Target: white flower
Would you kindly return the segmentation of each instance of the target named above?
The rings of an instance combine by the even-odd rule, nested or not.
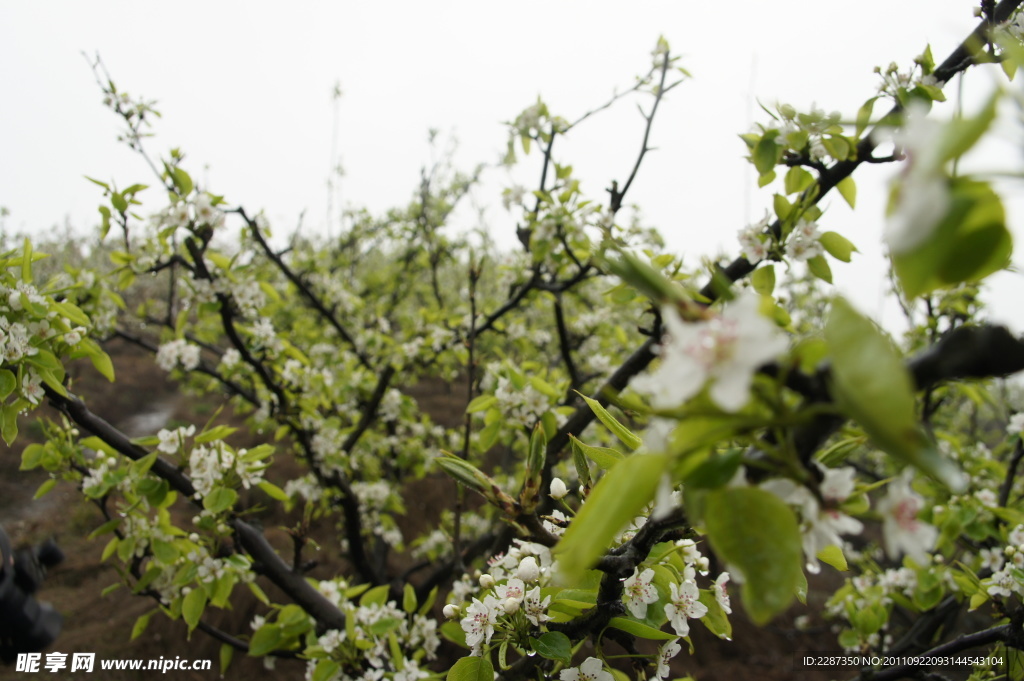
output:
[[[458,606],[454,604],[447,604],[443,609],[443,613],[446,618],[450,619],[454,619],[458,617],[460,613],[460,610]]]
[[[518,578],[524,582],[533,582],[540,578],[540,569],[536,560],[533,556],[527,556],[520,562],[516,573]]]
[[[750,225],[738,233],[738,239],[740,243],[744,257],[750,262],[754,264],[764,259],[768,253],[768,245],[766,241],[761,238],[771,221],[771,215],[767,210],[764,217],[758,222]]]
[[[908,157],[908,163],[899,185],[893,211],[888,217],[884,238],[891,252],[896,255],[912,251],[928,239],[949,210],[950,200],[948,184],[939,152],[941,148],[939,141],[942,131],[942,124],[928,119],[926,107],[913,105],[907,109],[904,127],[895,135],[895,143],[903,149]]]
[[[1003,552],[997,548],[983,548],[978,552],[981,559],[981,569],[990,569],[997,572],[1004,564],[1004,559]]]
[[[710,395],[712,400],[725,411],[737,411],[746,404],[753,375],[760,366],[785,350],[788,342],[775,325],[760,314],[760,297],[751,292],[745,292],[727,306],[721,314],[707,321],[684,323],[674,307],[663,306],[662,316],[667,333],[659,349],[662,361],[656,370],[637,377],[632,383],[634,390],[651,395],[651,404],[657,408],[674,408],[698,393],[711,380]]]
[[[593,657],[589,657],[578,667],[568,668],[560,672],[560,681],[614,681],[612,674],[604,669],[603,665],[600,659]]]
[[[699,591],[694,583],[687,581],[679,585],[674,583],[670,584],[671,600],[664,608],[665,614],[678,636],[687,636],[689,632],[689,626],[688,619],[703,617],[707,612],[707,608],[704,604],[699,602]]]
[[[549,491],[552,499],[559,500],[567,495],[568,491],[564,481],[557,477],[556,477],[551,480]]]
[[[1010,545],[1019,546],[1024,544],[1024,525],[1017,525],[1008,535],[1008,542]]]
[[[498,613],[496,607],[500,604],[493,596],[487,596],[483,603],[475,598],[467,609],[467,616],[459,623],[466,634],[466,643],[473,649],[474,653],[480,653],[481,645],[489,642],[494,632],[494,625],[497,621]]]
[[[495,590],[499,598],[504,599],[513,599],[520,602],[524,597],[525,593],[525,586],[523,581],[517,578],[507,580],[506,584],[496,587]]]
[[[990,508],[998,507],[998,498],[994,491],[990,489],[981,489],[974,493],[975,498],[984,506]]]
[[[991,584],[987,589],[987,593],[992,596],[1011,597],[1013,592],[1021,590],[1021,585],[1008,568],[994,573],[991,578]]]
[[[1024,431],[1024,413],[1019,413],[1013,415],[1010,419],[1007,429],[1008,433],[1013,434],[1018,434]]]
[[[726,585],[730,578],[729,572],[722,572],[716,580],[713,589],[716,600],[724,612],[731,615],[731,603],[730,598],[727,592]]]
[[[22,387],[22,394],[29,402],[35,405],[39,404],[45,395],[45,391],[42,385],[42,378],[32,370],[25,374]]]
[[[502,605],[503,609],[506,614],[512,614],[519,610],[521,601],[515,598],[509,598],[503,600]]]
[[[913,469],[907,468],[904,473],[889,484],[887,495],[879,504],[878,510],[884,516],[883,529],[886,551],[891,558],[896,558],[902,551],[920,565],[925,565],[929,563],[927,552],[932,549],[939,533],[934,526],[919,520],[917,516],[923,505],[923,498],[911,490],[910,485],[913,475]]]
[[[527,592],[523,601],[523,605],[524,611],[527,617],[533,625],[538,626],[543,622],[549,621],[550,617],[546,615],[546,609],[550,603],[551,597],[550,595],[541,600],[540,595],[540,587],[538,586]]]
[[[648,568],[642,573],[638,573],[638,568],[634,568],[634,574],[624,582],[624,595],[627,607],[632,615],[638,619],[646,618],[647,606],[658,600],[658,594],[652,583],[654,575],[653,569]]]
[[[158,433],[159,443],[158,450],[169,454],[176,454],[184,444],[184,438],[193,436],[195,432],[195,426],[191,425],[186,428],[182,427],[173,430],[161,429]]]
[[[677,639],[672,639],[664,644],[659,651],[657,671],[655,675],[657,679],[663,679],[670,675],[670,663],[673,658],[681,652],[681,647]]]

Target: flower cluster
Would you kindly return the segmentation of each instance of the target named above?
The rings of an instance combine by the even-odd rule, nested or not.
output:
[[[249,457],[246,449],[240,449],[236,451],[221,441],[215,441],[210,443],[193,447],[188,457],[191,478],[198,496],[206,496],[218,485],[232,480],[232,473],[243,487],[247,489],[260,482],[267,464],[259,458]]]
[[[200,347],[183,339],[176,339],[160,345],[156,357],[156,361],[159,367],[166,371],[170,371],[179,366],[187,371],[194,370],[200,365]]]

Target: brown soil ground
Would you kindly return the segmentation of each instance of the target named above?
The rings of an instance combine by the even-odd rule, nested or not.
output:
[[[65,615],[64,630],[52,650],[63,652],[96,652],[98,658],[154,659],[159,658],[211,659],[214,669],[202,672],[168,672],[159,678],[208,680],[219,676],[218,655],[220,644],[202,633],[194,633],[189,641],[184,624],[154,615],[147,631],[133,642],[130,637],[135,619],[155,607],[150,599],[132,595],[122,587],[103,597],[100,591],[119,580],[112,566],[99,560],[106,538],[87,540],[86,535],[103,521],[97,509],[87,504],[71,485],[63,483],[39,501],[31,501],[35,490],[47,477],[43,472],[19,472],[20,450],[30,438],[23,438],[10,450],[0,443],[0,520],[16,544],[35,543],[54,536],[67,555],[66,561],[52,571],[39,596],[52,603]],[[812,584],[811,607],[799,607],[763,629],[747,622],[740,606],[733,609],[734,642],[718,640],[697,624],[692,629],[695,654],[681,653],[673,670],[681,677],[688,673],[701,681],[780,681],[786,679],[852,678],[854,670],[813,670],[797,667],[798,653],[835,650],[837,645],[823,622],[814,619],[801,631],[794,626],[795,616],[820,612],[825,591]],[[126,431],[148,427],[151,434],[162,423],[138,423],[137,415],[158,410],[173,420],[206,421],[217,406],[183,397],[146,354],[128,347],[113,348],[118,381],[109,385],[88,367],[75,368],[75,392],[88,397],[90,408]],[[449,506],[455,488],[449,480],[434,475],[417,484],[408,497],[406,536],[435,524],[442,508]],[[462,421],[465,387],[429,385],[409,391],[437,421],[453,425]],[[303,679],[304,663],[280,659],[274,672],[265,672],[262,662],[236,654],[226,678],[242,679],[255,674],[284,679]],[[210,623],[241,634],[261,606],[251,598],[236,604],[234,611],[215,616]],[[146,678],[158,672],[106,672],[97,670],[91,673],[58,672],[56,678],[111,680]],[[290,542],[281,525],[288,519],[268,516],[261,519],[270,539],[281,551],[290,552]],[[328,536],[318,567],[309,574],[315,578],[334,574],[344,566],[330,556]],[[35,677],[15,672],[12,667],[0,667],[0,680]],[[40,432],[28,421],[22,426],[29,437]],[[443,648],[442,653],[454,659],[460,652]]]

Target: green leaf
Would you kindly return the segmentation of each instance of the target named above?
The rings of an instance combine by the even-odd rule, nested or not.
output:
[[[202,444],[223,439],[238,431],[238,428],[222,425],[220,425],[200,433],[194,439],[195,444]]]
[[[708,539],[716,554],[742,572],[745,579],[742,589],[743,604],[754,622],[763,625],[790,605],[802,578],[802,551],[801,536],[795,515],[785,502],[769,492],[758,488],[742,487],[721,489],[708,493],[704,515]]]
[[[851,262],[852,252],[857,252],[856,246],[851,242],[841,235],[835,232],[829,231],[820,235],[819,241],[824,249],[833,257],[843,262]]]
[[[168,168],[170,172],[172,180],[180,195],[184,197],[193,191],[193,183],[191,178],[188,173],[179,167],[175,166]]]
[[[407,582],[404,586],[403,595],[403,610],[408,613],[414,613],[417,608],[417,600],[414,587]]]
[[[968,281],[977,281],[1008,265],[1012,251],[1012,238],[1005,225],[1005,213],[1000,198],[988,183],[957,177],[949,183],[950,207],[945,217],[933,228],[929,237],[912,249],[892,254],[893,266],[906,295],[913,298],[941,287]]]
[[[752,152],[751,159],[758,172],[763,175],[771,171],[778,160],[780,147],[775,141],[774,138],[762,137],[755,146]]]
[[[830,284],[832,283],[832,275],[830,267],[824,256],[819,255],[808,259],[807,262],[808,270],[816,277]]]
[[[870,123],[872,113],[874,104],[877,101],[878,97],[872,97],[865,102],[859,109],[856,118],[856,135],[859,137]]]
[[[707,607],[707,613],[700,620],[710,632],[721,639],[732,640],[732,627],[727,615],[718,602],[713,592],[706,590],[700,590],[699,601]]]
[[[49,492],[55,487],[57,480],[53,478],[49,478],[42,483],[37,489],[32,499],[39,499]]]
[[[17,422],[18,408],[13,404],[0,407],[0,435],[8,446],[12,444],[18,433],[18,426]]]
[[[278,486],[268,481],[264,480],[257,483],[258,488],[274,500],[283,502],[289,499],[288,495]]]
[[[232,645],[226,643],[221,645],[219,653],[220,674],[222,678],[229,667],[233,657],[234,649]]]
[[[207,595],[204,589],[200,588],[193,588],[185,597],[182,603],[182,616],[188,626],[190,632],[196,627],[205,609],[207,602]]]
[[[830,316],[825,328],[825,338],[833,358],[831,375],[834,395],[841,409],[860,424],[878,447],[895,457],[912,464],[955,491],[962,489],[965,480],[956,465],[942,457],[918,427],[912,380],[893,344],[871,321],[863,317],[841,297],[833,300]]]
[[[632,451],[636,450],[642,443],[642,439],[620,423],[596,400],[578,393],[590,407],[599,420],[627,447]]]
[[[612,448],[599,447],[587,445],[571,434],[569,436],[571,446],[574,452],[578,452],[594,461],[602,469],[607,470],[626,457],[624,454]]]
[[[793,166],[787,172],[784,179],[784,188],[787,195],[801,192],[814,183],[814,179],[813,175],[804,169],[798,166]]]
[[[570,583],[578,580],[582,575],[604,552],[608,546],[627,525],[653,498],[659,482],[667,463],[664,455],[646,454],[625,458],[609,470],[594,488],[555,549],[558,556],[562,576]]]
[[[220,513],[232,507],[237,500],[238,496],[234,489],[220,487],[216,487],[202,499],[204,508],[212,513]]]
[[[739,448],[733,448],[721,454],[711,454],[709,458],[701,463],[685,476],[683,484],[696,489],[713,489],[723,486],[731,480],[742,462],[744,450]]]
[[[946,162],[962,155],[976,144],[983,134],[988,130],[996,115],[999,97],[998,90],[989,99],[985,106],[977,116],[972,116],[955,118],[944,126],[943,132],[938,142],[938,155],[940,163]]]
[[[753,287],[756,292],[764,296],[771,295],[774,289],[776,281],[774,265],[770,263],[755,270],[751,276],[751,282]]]
[[[840,571],[847,571],[849,568],[841,547],[834,544],[830,544],[822,549],[817,554],[817,558],[822,561]]]
[[[282,638],[281,628],[275,624],[266,623],[254,633],[250,641],[248,654],[251,656],[263,656],[276,649]]]
[[[446,678],[447,681],[494,681],[494,671],[493,666],[487,656],[480,656],[478,657],[467,657],[459,659],[451,668],[448,672]]]
[[[651,640],[671,640],[677,638],[676,634],[671,634],[632,619],[621,617],[614,617],[609,621],[609,626],[621,630],[638,637]]]
[[[130,640],[134,640],[144,633],[148,626],[151,618],[154,611],[150,611],[138,617],[133,626],[131,633]]]
[[[479,395],[470,402],[466,409],[466,413],[470,414],[475,412],[484,411],[497,404],[497,397],[492,394],[486,394],[484,395]]]
[[[120,192],[112,192],[110,199],[111,199],[111,204],[118,212],[123,214],[127,212],[128,206],[128,202]]]
[[[839,182],[836,187],[840,194],[845,200],[851,208],[855,208],[857,192],[856,184],[852,177],[848,176]]]
[[[361,597],[359,603],[360,607],[365,607],[373,605],[383,605],[387,600],[390,587],[385,584],[373,588],[365,592]]]
[[[113,364],[109,355],[105,352],[91,339],[84,337],[77,347],[87,355],[95,369],[110,382],[114,382],[115,378],[115,372]]]
[[[571,665],[572,649],[572,645],[570,639],[564,633],[560,632],[549,631],[537,638],[529,637],[530,644],[534,651],[543,657],[549,659],[562,662],[566,665]]]
[[[17,386],[17,379],[13,372],[6,369],[0,369],[0,403],[13,393]]]
[[[28,237],[25,237],[23,243],[22,269],[21,276],[22,280],[27,283],[32,283],[32,278],[31,266],[32,262],[32,244]]]
[[[311,677],[311,681],[329,681],[337,677],[341,667],[339,663],[330,659],[323,659],[318,661]]]

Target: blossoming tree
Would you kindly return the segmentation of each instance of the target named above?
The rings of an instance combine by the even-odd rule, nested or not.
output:
[[[1019,475],[1024,424],[989,381],[1024,369],[1024,342],[982,318],[976,287],[1008,264],[1012,246],[1000,195],[990,178],[960,174],[954,163],[988,134],[999,107],[1021,110],[1019,93],[1001,85],[981,110],[956,117],[939,114],[945,83],[979,63],[997,63],[1010,80],[1024,59],[1019,1],[981,2],[978,28],[940,65],[926,47],[910,69],[880,68],[881,87],[853,116],[782,106],[742,138],[774,211],[739,233],[735,260],[692,271],[652,233],[621,221],[663,97],[689,77],[664,41],[658,41],[649,72],[621,96],[646,97],[644,141],[626,180],[611,183],[607,204],[588,198],[553,146],[598,110],[570,122],[538,101],[511,122],[507,164],[538,149],[541,179],[534,191],[509,187],[503,202],[518,215],[520,251],[506,253],[445,230],[447,218],[476,178],[440,166],[427,173],[414,202],[381,218],[357,213],[343,236],[328,243],[301,240],[278,251],[263,216],[195,184],[178,149],[157,160],[145,146],[155,109],[100,77],[107,105],[125,122],[125,142],[149,160],[160,188],[102,182],[101,232],[113,250],[108,272],[75,269],[41,282],[33,244],[0,255],[0,424],[7,443],[18,437],[17,415],[47,402],[59,412],[46,441],[25,448],[22,466],[52,473],[41,494],[63,479],[101,509],[106,559],[119,562],[125,583],[159,612],[221,640],[224,667],[235,653],[302,660],[309,679],[417,679],[442,671],[453,681],[554,677],[567,681],[666,677],[699,626],[728,639],[738,609],[727,587],[739,583],[743,615],[763,625],[806,596],[809,576],[830,569],[849,575],[825,606],[844,650],[880,655],[862,678],[902,678],[958,654],[977,678],[1024,678],[1024,502]],[[83,357],[114,380],[102,342],[114,336],[144,347],[190,391],[224,393],[264,444],[246,449],[231,444],[233,429],[213,419],[131,440],[92,411],[67,378],[65,362]],[[832,266],[849,263],[856,248],[846,236],[822,229],[819,202],[834,189],[853,207],[859,166],[902,162],[892,188],[886,235],[896,288],[913,330],[898,342],[828,289]],[[451,506],[428,535],[404,537],[400,520],[411,482],[442,471],[460,484]],[[421,411],[405,388],[431,376],[464,387],[467,406],[459,428],[442,428]],[[332,528],[349,571],[313,579],[304,552],[313,526]],[[259,505],[280,504],[299,515],[291,548],[272,545],[251,513]],[[223,631],[208,622],[207,611],[227,607],[245,591],[264,603],[263,613],[245,631]],[[122,296],[142,279],[159,281],[163,293],[128,311]],[[777,270],[805,268],[821,285],[809,293],[777,279]],[[968,610],[985,614],[989,625],[964,631],[943,625]],[[465,650],[453,665],[436,660],[442,636]],[[283,480],[274,463],[292,457],[302,473]],[[829,309],[824,319],[807,313],[812,303]]]

